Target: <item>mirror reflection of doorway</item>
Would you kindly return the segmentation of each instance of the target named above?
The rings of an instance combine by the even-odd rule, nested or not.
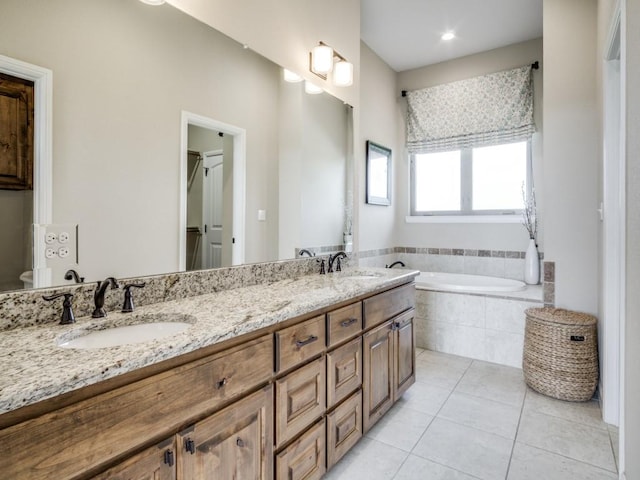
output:
[[[230,225],[233,212],[232,205],[232,162],[233,138],[219,131],[189,124],[188,131],[187,183],[187,211],[186,270],[193,270],[215,268],[231,265],[231,258]]]

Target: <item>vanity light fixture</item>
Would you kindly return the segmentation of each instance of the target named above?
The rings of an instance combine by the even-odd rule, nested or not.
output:
[[[454,32],[450,31],[447,31],[449,32],[445,32],[441,37],[441,40],[446,41],[452,40],[455,36]]]
[[[333,81],[336,86],[351,86],[353,83],[353,64],[344,60],[340,60],[335,64],[334,68],[333,77]]]
[[[311,82],[307,81],[305,81],[305,92],[308,94],[319,94],[323,92],[324,90]]]
[[[142,2],[149,5],[158,6],[164,4],[166,0],[139,0]]]
[[[311,71],[316,74],[322,75],[326,75],[333,70],[333,64],[334,52],[333,48],[319,41],[319,45],[313,48],[311,54]]]
[[[297,83],[303,80],[303,78],[297,74],[287,69],[283,69],[284,75],[284,79],[286,82],[293,83]]]
[[[332,80],[334,85],[339,86],[349,86],[353,84],[353,64],[349,62],[335,50],[321,41],[310,53],[310,58],[309,67],[310,71],[326,81],[329,73],[333,72]]]

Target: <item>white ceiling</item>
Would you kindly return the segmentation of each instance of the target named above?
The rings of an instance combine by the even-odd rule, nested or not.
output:
[[[361,0],[361,39],[393,69],[398,72],[428,65],[536,38],[542,37],[542,0]],[[441,34],[449,30],[454,31],[457,37],[447,42],[440,39]]]

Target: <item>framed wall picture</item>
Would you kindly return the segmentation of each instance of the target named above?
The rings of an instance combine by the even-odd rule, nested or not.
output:
[[[366,147],[366,203],[370,204],[387,206],[391,205],[391,160],[392,152],[390,149],[367,140]]]

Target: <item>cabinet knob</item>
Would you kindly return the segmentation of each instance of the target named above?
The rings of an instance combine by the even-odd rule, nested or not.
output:
[[[243,440],[239,437],[238,437],[236,441],[237,446],[242,448],[243,446],[244,448],[245,444]]]
[[[171,450],[166,450],[164,453],[164,463],[170,467],[174,466],[175,461],[174,456],[174,452]]]
[[[223,387],[227,384],[229,379],[226,377],[224,377],[216,383],[217,388],[219,389]]]
[[[185,450],[191,454],[195,454],[195,443],[191,438],[187,438],[185,441]]]

